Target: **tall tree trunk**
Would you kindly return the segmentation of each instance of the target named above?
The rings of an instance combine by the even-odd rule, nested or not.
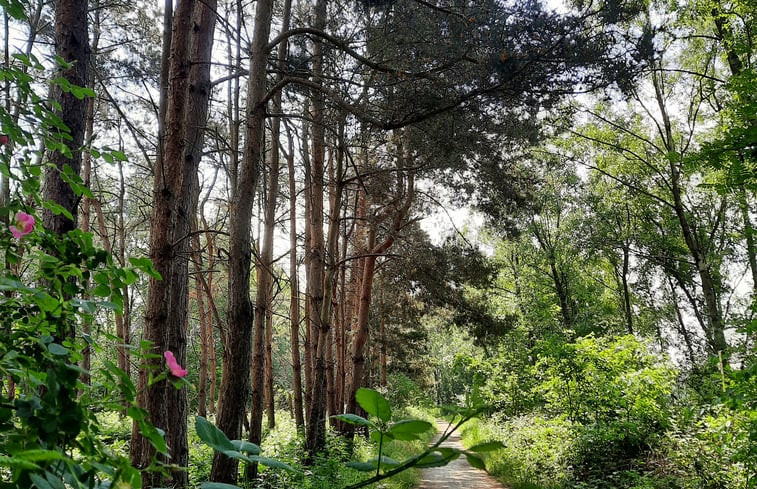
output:
[[[305,420],[306,425],[310,426],[310,407],[312,403],[314,350],[313,343],[313,322],[310,318],[312,309],[309,290],[307,284],[311,282],[311,252],[310,254],[312,236],[311,231],[311,211],[312,199],[311,195],[312,185],[311,167],[309,147],[309,126],[307,120],[303,122],[301,144],[302,151],[301,155],[304,169],[304,197],[305,201],[304,210],[305,231],[304,236],[304,259],[306,284],[304,321],[305,325],[304,352],[305,392],[304,396]],[[309,104],[307,99],[302,113],[309,119]]]
[[[208,365],[209,393],[208,410],[209,414],[215,414],[216,410],[216,395],[217,383],[216,376],[217,366],[215,348],[213,321],[215,320],[222,340],[224,336],[221,321],[213,297],[213,284],[215,261],[215,249],[213,235],[210,231],[208,224],[202,211],[200,215],[206,238],[208,258],[208,275],[205,281],[201,275],[203,288],[209,308],[207,319],[206,339],[208,351]]]
[[[292,134],[287,130],[288,142],[288,152],[287,157],[289,185],[290,243],[290,260],[289,265],[290,287],[290,339],[292,360],[293,382],[293,408],[296,427],[300,430],[304,429],[303,406],[300,350],[299,346],[300,324],[300,307],[297,250],[297,198],[296,179],[294,163],[294,149]]]
[[[254,317],[253,357],[251,382],[252,387],[249,441],[260,445],[262,437],[262,418],[265,399],[267,405],[269,428],[275,424],[273,409],[273,385],[271,344],[273,331],[272,316],[273,256],[273,243],[279,188],[280,150],[279,142],[281,119],[277,117],[272,120],[270,166],[265,207],[263,236],[259,262],[257,268],[257,286]],[[288,43],[283,42],[278,45],[277,55],[279,71],[278,78],[282,78]],[[284,15],[282,23],[282,31],[288,30],[290,16],[291,0],[287,0],[284,9]],[[282,113],[281,92],[277,92],[272,102],[274,113]],[[257,476],[257,465],[252,464],[250,475],[253,479]]]
[[[332,267],[329,268],[329,274],[325,274],[326,256],[326,244],[323,233],[323,209],[325,166],[325,103],[323,93],[316,89],[312,92],[313,108],[313,141],[310,207],[311,240],[310,245],[310,266],[311,272],[308,284],[315,348],[313,375],[312,397],[308,412],[308,424],[306,434],[306,448],[310,460],[325,446],[327,377],[326,353],[331,319],[331,296],[334,274]],[[323,47],[320,38],[315,38],[313,49],[313,80],[318,85],[322,84],[324,69],[324,60]],[[326,24],[326,0],[317,0],[315,6],[315,29],[322,31]],[[329,228],[329,260],[335,261],[335,251],[337,232],[331,229],[338,226],[331,222]]]
[[[192,238],[195,291],[198,311],[200,344],[201,353],[198,374],[197,401],[197,413],[203,417],[207,417],[207,389],[208,367],[208,336],[207,332],[209,328],[204,298],[205,292],[202,286],[203,263],[202,252],[199,235],[197,231],[197,218],[194,219],[195,224]]]
[[[265,341],[265,362],[264,383],[265,403],[267,422],[267,427],[271,429],[275,428],[275,405],[274,382],[274,371],[272,346],[274,329],[273,314],[273,310],[271,306],[266,310],[265,327],[266,336]],[[269,295],[272,295],[272,283],[269,289]]]
[[[46,209],[42,213],[45,228],[57,234],[63,234],[76,228],[78,197],[70,186],[61,176],[66,166],[70,167],[70,171],[78,175],[81,167],[82,149],[86,128],[87,100],[78,98],[70,91],[63,91],[60,85],[54,84],[51,89],[51,98],[60,105],[60,118],[68,129],[71,138],[67,143],[71,151],[71,158],[58,151],[49,152],[47,159],[50,164],[45,174],[42,198],[55,202],[72,215],[72,220],[61,214],[57,215]],[[59,76],[64,77],[70,84],[82,87],[88,86],[88,78],[90,51],[88,35],[88,27],[87,0],[56,0],[55,5],[55,54],[70,65],[66,67],[58,67]],[[74,332],[58,332],[70,335]]]
[[[357,390],[362,384],[365,372],[365,348],[368,337],[369,317],[377,258],[387,252],[393,245],[404,223],[414,197],[414,170],[410,169],[407,164],[408,155],[399,135],[397,166],[397,193],[396,202],[401,203],[393,206],[392,222],[387,236],[382,243],[377,243],[377,232],[378,222],[374,221],[370,224],[366,246],[367,254],[364,259],[362,274],[356,329],[353,333],[351,354],[352,358],[352,368],[347,395],[347,413],[357,413],[357,404],[355,397]],[[349,435],[354,432],[351,424],[345,431]]]
[[[686,244],[695,263],[699,276],[707,314],[707,323],[706,334],[708,347],[713,354],[727,354],[728,345],[725,336],[725,326],[719,301],[717,287],[712,274],[712,265],[708,262],[706,249],[700,242],[696,234],[696,229],[692,226],[683,203],[679,162],[673,156],[676,151],[671,123],[668,114],[663,92],[661,74],[654,72],[652,77],[656,100],[663,120],[663,137],[665,148],[668,152],[670,175],[670,184],[673,201],[673,207],[677,218]]]
[[[140,374],[141,403],[149,413],[151,422],[166,433],[165,438],[170,449],[171,463],[183,468],[188,464],[187,421],[188,404],[185,389],[176,390],[168,381],[148,386],[148,369],[162,370],[162,352],[171,350],[180,364],[186,365],[186,335],[188,288],[188,257],[191,252],[189,236],[192,229],[192,219],[196,211],[199,187],[198,172],[210,91],[210,59],[216,15],[215,1],[180,0],[173,25],[169,74],[170,81],[165,122],[166,132],[162,158],[154,168],[154,196],[150,238],[150,255],[156,270],[162,275],[162,280],[150,279],[143,335],[159,358],[146,360]],[[132,442],[132,461],[136,467],[148,467],[155,452],[152,444],[136,432]],[[169,484],[173,487],[185,487],[188,483],[186,470],[171,471],[171,481],[164,481],[161,476],[147,472],[142,473],[143,487]]]
[[[623,247],[623,262],[621,274],[623,301],[627,330],[630,335],[634,333],[632,306],[631,303],[631,296],[628,278],[629,278],[630,260],[630,244],[626,242]]]
[[[96,100],[94,97],[87,100],[85,130],[84,140],[89,147],[93,137],[95,106]],[[89,197],[83,196],[81,208],[81,230],[86,233],[91,232],[91,206]],[[96,0],[94,7],[94,24],[92,30],[93,34],[91,44],[92,51],[97,52],[100,38],[100,3]],[[81,365],[84,371],[82,375],[82,382],[90,385],[91,356],[92,350],[88,342],[82,350],[82,360]],[[82,178],[86,187],[90,188],[92,169],[92,156],[89,151],[85,151],[82,156]],[[89,89],[93,88],[95,75],[93,66],[93,62],[88,67],[89,73],[87,81]],[[91,332],[91,320],[83,320],[82,328],[85,335],[89,336]]]
[[[249,292],[251,260],[251,216],[261,163],[265,113],[266,71],[268,56],[267,44],[270,33],[273,7],[273,0],[258,0],[256,6],[254,29],[250,53],[250,70],[248,84],[248,95],[246,141],[238,179],[230,204],[229,235],[228,327],[217,421],[218,426],[229,438],[239,439],[250,389],[250,376],[246,374],[251,360],[251,349],[253,310]],[[214,457],[210,480],[233,484],[237,479],[237,461],[218,453]]]
[[[310,185],[309,190],[309,219],[310,239],[308,251],[310,272],[307,284],[311,338],[311,347],[313,356],[312,387],[310,403],[308,409],[306,436],[306,448],[310,461],[325,444],[326,398],[326,372],[325,355],[327,335],[329,327],[329,317],[323,315],[325,294],[324,287],[325,245],[323,230],[323,212],[325,160],[325,105],[323,94],[318,90],[313,90],[311,94],[313,123]],[[322,85],[323,67],[324,63],[322,41],[316,37],[313,41],[313,80],[317,85]],[[323,30],[326,20],[326,0],[317,0],[314,7],[315,22],[313,27],[317,30]]]

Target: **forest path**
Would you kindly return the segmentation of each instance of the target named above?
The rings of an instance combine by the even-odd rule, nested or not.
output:
[[[465,456],[462,456],[443,467],[430,468],[421,470],[420,483],[415,489],[508,489],[483,470],[476,469],[469,464]],[[463,449],[459,432],[455,431],[442,445]],[[444,431],[447,426],[447,421],[437,421],[437,428],[440,433]]]

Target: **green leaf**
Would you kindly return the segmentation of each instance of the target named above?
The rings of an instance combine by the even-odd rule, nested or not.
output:
[[[376,431],[371,431],[370,436],[371,440],[376,444],[380,443],[383,436],[383,442],[389,442],[394,440],[396,438],[392,434],[388,432]]]
[[[135,267],[150,275],[150,276],[159,280],[163,280],[161,274],[154,268],[152,263],[150,259],[148,258],[129,257],[129,262]]]
[[[289,465],[281,461],[264,457],[254,457],[257,461],[259,463],[268,467],[281,469],[286,470],[293,473],[301,473]]]
[[[218,451],[235,451],[235,447],[225,434],[218,428],[203,417],[199,416],[195,416],[195,422],[196,432],[203,442]]]
[[[0,467],[8,467],[15,468],[21,470],[40,470],[40,467],[36,464],[32,462],[11,457],[0,455]]]
[[[109,285],[101,284],[94,288],[91,292],[94,295],[100,297],[106,297],[110,295],[111,293],[111,289]]]
[[[382,468],[393,468],[399,465],[401,463],[396,460],[386,456],[380,456],[380,464]],[[374,468],[378,462],[379,464],[379,459],[374,458],[367,462],[374,463]]]
[[[165,455],[168,455],[168,447],[165,441],[164,433],[150,423],[146,421],[147,417],[147,412],[141,408],[131,407],[127,411],[127,415],[136,421],[139,427],[140,432],[144,437],[148,439],[158,452]]]
[[[36,292],[34,297],[36,303],[42,311],[47,312],[53,312],[57,311],[60,307],[60,302],[56,299],[50,295],[41,291]]]
[[[69,350],[61,345],[56,343],[52,343],[47,346],[49,352],[54,355],[59,356],[65,356],[69,354]]]
[[[62,215],[68,219],[73,220],[71,212],[66,209],[62,206],[52,201],[47,200],[42,203],[43,207],[51,211],[55,215]]]
[[[17,20],[25,20],[26,16],[24,8],[25,3],[17,0],[3,0],[0,4],[2,5],[8,14],[12,17]]]
[[[472,452],[476,452],[477,453],[494,451],[499,450],[504,448],[504,443],[497,441],[489,442],[478,444],[468,449]]]
[[[239,440],[232,440],[231,443],[238,451],[250,453],[254,455],[258,455],[261,451],[260,447],[253,443],[247,441]]]
[[[359,388],[357,391],[355,396],[358,403],[367,413],[376,417],[383,421],[388,422],[391,418],[391,409],[388,402],[378,391],[367,388]]]
[[[100,272],[95,273],[93,277],[93,280],[98,284],[103,284],[107,285],[111,282],[110,281],[108,274],[102,271],[98,271]]]
[[[97,94],[90,88],[77,86],[75,85],[70,85],[70,91],[77,99],[81,100],[87,97],[93,98]]]
[[[346,463],[346,467],[363,472],[372,472],[376,470],[376,465],[372,463],[366,462],[361,462],[354,461]]]
[[[367,426],[376,429],[376,425],[372,422],[356,414],[347,413],[345,414],[335,415],[331,418],[355,425]]]
[[[422,458],[416,465],[416,467],[421,468],[439,467],[447,465],[450,462],[458,458],[460,454],[459,450],[447,447],[438,447],[431,453]]]
[[[421,434],[433,429],[435,428],[431,423],[421,420],[410,419],[406,420],[402,420],[395,423],[390,427],[389,431],[396,439],[403,440],[412,440],[419,439]]]
[[[477,469],[486,470],[486,468],[483,460],[479,457],[475,455],[471,454],[466,454],[466,458],[469,464]]]
[[[55,489],[46,479],[37,474],[33,473],[29,475],[32,481],[37,489]]]

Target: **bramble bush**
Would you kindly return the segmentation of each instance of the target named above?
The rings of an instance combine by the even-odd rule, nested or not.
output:
[[[0,107],[0,145],[0,175],[10,198],[0,202],[0,232],[0,387],[0,487],[27,489],[34,486],[40,489],[127,487],[141,488],[140,472],[131,466],[124,452],[108,443],[110,436],[100,414],[125,410],[159,452],[167,452],[162,433],[147,421],[147,414],[136,405],[136,389],[128,376],[106,359],[98,368],[97,376],[81,369],[82,351],[101,348],[94,339],[81,331],[81,326],[102,320],[106,311],[120,312],[123,305],[121,288],[136,281],[140,273],[155,274],[148,259],[133,259],[130,266],[121,266],[93,242],[93,235],[77,229],[61,235],[46,230],[40,222],[41,209],[73,218],[65,208],[41,198],[41,175],[48,164],[40,147],[70,155],[68,130],[56,113],[61,107],[37,93],[44,78],[44,66],[32,55],[14,55],[14,64],[0,69],[2,77],[23,103],[16,117]],[[60,173],[79,196],[93,197],[80,178],[67,165]],[[91,90],[71,85],[63,78],[48,81],[81,98],[94,95]],[[109,161],[124,158],[123,154],[105,149],[91,151]],[[168,380],[168,372],[155,373],[154,382]],[[157,463],[148,470],[161,470]]]

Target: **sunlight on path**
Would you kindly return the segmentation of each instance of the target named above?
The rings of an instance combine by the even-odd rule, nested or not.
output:
[[[469,465],[465,457],[461,457],[444,467],[425,469],[421,471],[420,484],[415,489],[508,489],[484,471],[476,469]],[[463,449],[459,434],[457,432],[450,436],[443,445]],[[446,422],[437,421],[437,429],[441,432],[447,427]]]

